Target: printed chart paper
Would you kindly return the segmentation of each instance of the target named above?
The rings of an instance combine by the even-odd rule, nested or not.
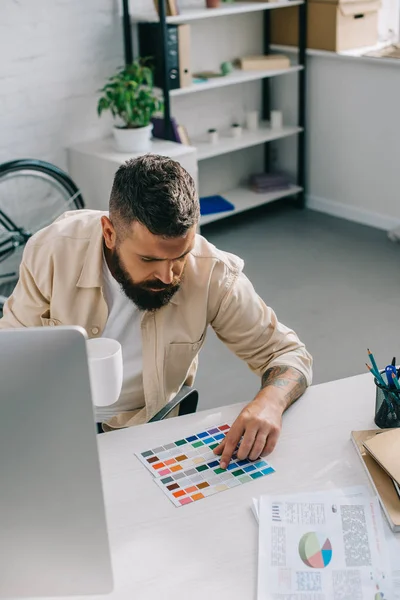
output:
[[[243,484],[273,473],[274,469],[268,462],[262,459],[256,461],[244,460],[237,460],[236,452],[226,470],[220,468],[220,458],[213,453],[213,449],[222,441],[231,427],[227,424],[223,424],[169,443],[135,454],[139,459],[152,474],[155,478],[155,482],[163,491],[175,506],[179,507]]]
[[[261,496],[259,504],[259,545],[258,600],[365,600],[391,600],[391,575],[385,571],[388,565],[382,519],[378,499],[364,496],[347,497],[334,491],[329,492],[275,497]]]

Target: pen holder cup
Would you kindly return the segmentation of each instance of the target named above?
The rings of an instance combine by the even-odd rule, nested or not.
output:
[[[400,390],[395,389],[390,391],[390,395],[386,390],[375,378],[376,392],[375,417],[374,419],[375,423],[378,427],[383,429],[390,428],[400,427]]]

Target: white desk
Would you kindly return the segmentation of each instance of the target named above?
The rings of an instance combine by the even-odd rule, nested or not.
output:
[[[115,592],[109,597],[113,600],[182,600],[186,598],[193,600],[245,600],[255,598],[258,546],[257,527],[250,510],[251,497],[267,493],[284,493],[340,487],[369,483],[359,458],[350,440],[350,430],[374,428],[374,386],[372,377],[368,374],[313,387],[287,412],[279,445],[270,458],[277,473],[186,506],[175,508],[153,482],[152,477],[132,453],[200,431],[220,422],[234,420],[240,407],[235,405],[98,436],[115,576]]]

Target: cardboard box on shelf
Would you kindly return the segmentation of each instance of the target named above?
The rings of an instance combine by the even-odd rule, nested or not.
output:
[[[269,70],[267,69],[275,70],[284,69],[290,67],[290,60],[287,56],[279,54],[274,54],[270,55],[260,55],[241,57],[238,61],[239,67],[243,70]]]
[[[308,48],[338,52],[376,44],[378,40],[378,10],[380,6],[379,0],[353,1],[338,2],[330,0],[320,0],[316,1],[310,0],[308,4],[307,43]],[[271,11],[271,40],[273,44],[298,45],[298,6]]]

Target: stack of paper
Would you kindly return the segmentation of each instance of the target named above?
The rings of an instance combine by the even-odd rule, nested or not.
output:
[[[378,497],[391,529],[396,532],[400,532],[400,475],[399,471],[400,441],[400,429],[384,431],[378,430],[371,430],[353,431],[351,435],[352,440],[373,487]]]
[[[253,512],[259,524],[258,600],[335,600],[394,599],[392,570],[388,556],[384,530],[378,499],[369,496],[367,488],[360,487],[305,494],[274,496],[263,496],[258,500],[253,500]]]

